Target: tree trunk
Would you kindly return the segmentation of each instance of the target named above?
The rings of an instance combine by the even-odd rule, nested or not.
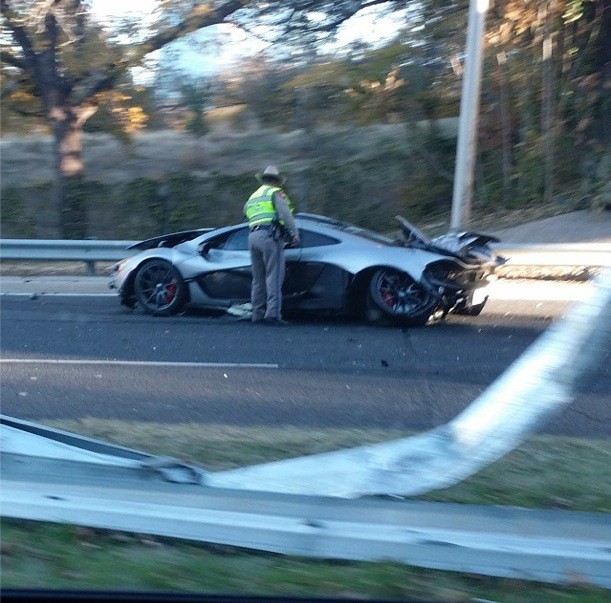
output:
[[[555,81],[553,59],[553,39],[552,24],[554,5],[554,0],[548,0],[545,9],[542,53],[543,57],[542,66],[542,91],[541,128],[543,136],[544,182],[544,202],[549,205],[553,199],[554,187],[554,150],[555,142],[554,119],[554,87]]]
[[[512,171],[513,167],[512,150],[511,113],[511,109],[509,89],[509,78],[507,72],[507,60],[505,52],[502,51],[497,54],[497,60],[499,75],[499,108],[501,124],[502,142],[502,204],[504,208],[508,207],[511,199]]]
[[[82,239],[87,236],[88,226],[88,214],[86,202],[86,194],[84,182],[83,145],[83,125],[94,110],[88,108],[54,107],[51,112],[51,121],[53,126],[55,165],[54,199],[60,215],[60,229],[62,237],[68,239]]]

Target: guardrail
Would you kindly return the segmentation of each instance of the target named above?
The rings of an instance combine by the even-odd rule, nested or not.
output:
[[[86,263],[88,275],[95,275],[95,263],[103,261],[119,261],[137,252],[137,250],[130,251],[126,248],[139,241],[117,240],[58,240],[36,239],[0,239],[0,260],[61,262],[66,261],[81,261]]]
[[[129,240],[57,240],[35,239],[0,239],[0,260],[31,261],[81,261],[86,263],[88,275],[95,275],[95,263],[103,261],[119,261],[138,252],[127,250],[129,246],[138,242]],[[598,267],[611,265],[611,243],[534,244],[501,244],[493,246],[496,252],[508,259],[507,265],[516,266],[587,266]]]
[[[611,243],[575,243],[553,244],[522,244],[500,243],[492,246],[496,252],[504,257],[508,258],[507,265],[512,266],[579,266],[602,267],[611,265]]]

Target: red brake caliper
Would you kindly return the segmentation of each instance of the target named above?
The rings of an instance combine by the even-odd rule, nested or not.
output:
[[[393,306],[393,297],[391,293],[387,290],[383,290],[381,293],[382,298],[384,302],[390,308],[394,307]]]
[[[176,286],[175,282],[173,282],[168,285],[167,290],[166,298],[166,302],[169,303],[172,301],[175,296],[176,292]]]

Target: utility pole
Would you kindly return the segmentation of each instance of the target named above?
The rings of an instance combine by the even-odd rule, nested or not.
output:
[[[451,229],[456,230],[466,227],[470,219],[474,169],[476,150],[481,81],[483,45],[486,14],[489,7],[489,0],[470,0],[465,67],[463,77],[456,158],[453,191],[451,223]]]

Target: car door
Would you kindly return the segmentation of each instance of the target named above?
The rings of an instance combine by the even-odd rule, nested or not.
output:
[[[344,300],[344,294],[347,284],[347,276],[342,269],[326,261],[326,257],[329,246],[340,244],[339,239],[305,228],[300,228],[300,244],[298,249],[286,249],[286,275],[283,288],[283,301],[287,307],[316,310],[321,309],[338,309],[342,307]]]
[[[197,279],[206,296],[214,300],[235,303],[242,303],[250,300],[250,293],[252,277],[251,260],[248,245],[248,226],[244,225],[211,240],[206,241],[201,248],[201,255],[205,262],[205,272]],[[297,265],[301,254],[301,248],[286,248],[285,253],[286,265]]]
[[[250,290],[252,276],[250,254],[248,247],[248,225],[244,225],[204,242],[199,250],[204,262],[204,272],[196,279],[207,297],[218,302],[241,303],[250,300]]]

